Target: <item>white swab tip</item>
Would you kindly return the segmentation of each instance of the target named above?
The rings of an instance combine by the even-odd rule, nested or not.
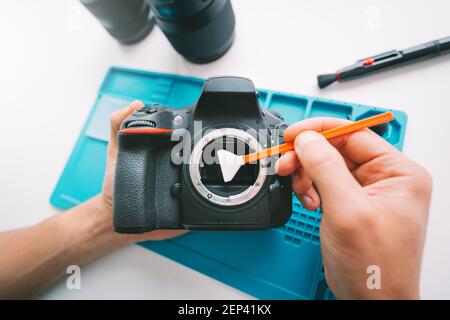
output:
[[[217,152],[218,158],[224,182],[228,182],[231,181],[244,163],[243,156],[238,156],[233,153],[223,149],[218,151]]]

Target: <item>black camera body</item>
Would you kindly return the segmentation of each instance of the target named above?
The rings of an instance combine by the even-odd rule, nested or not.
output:
[[[258,95],[251,80],[237,77],[214,77],[206,80],[201,95],[194,105],[177,109],[157,105],[147,106],[136,111],[124,121],[118,134],[119,151],[117,160],[113,199],[113,219],[115,231],[121,233],[141,233],[158,229],[223,230],[249,230],[264,229],[282,226],[288,221],[292,210],[292,194],[290,178],[277,176],[273,171],[275,157],[265,159],[243,166],[232,181],[224,183],[217,159],[217,151],[226,148],[239,156],[281,143],[286,125],[277,113],[261,110],[258,101]]]

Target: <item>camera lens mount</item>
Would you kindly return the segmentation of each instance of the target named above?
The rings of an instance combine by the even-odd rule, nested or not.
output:
[[[206,200],[217,205],[224,206],[235,206],[243,204],[254,198],[258,193],[266,180],[268,163],[267,159],[258,160],[258,164],[252,164],[257,167],[257,172],[256,176],[250,185],[244,190],[236,194],[231,193],[226,195],[206,186],[203,180],[200,167],[204,166],[203,159],[205,149],[211,142],[223,139],[238,141],[246,146],[249,150],[258,151],[263,149],[261,145],[254,136],[244,131],[234,128],[219,128],[208,133],[200,139],[194,147],[189,162],[189,175],[192,183],[196,191]],[[220,171],[217,174],[221,176],[216,179],[222,179]]]

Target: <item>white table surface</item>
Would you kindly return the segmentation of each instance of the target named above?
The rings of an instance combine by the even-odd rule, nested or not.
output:
[[[31,225],[57,212],[49,203],[49,198],[94,101],[101,82],[108,68],[113,65],[202,77],[221,74],[248,76],[260,87],[403,110],[409,115],[409,121],[404,152],[429,169],[434,178],[434,190],[422,271],[421,285],[423,298],[450,298],[450,192],[450,132],[447,123],[450,118],[450,55],[319,91],[316,84],[316,74],[332,72],[363,57],[393,49],[400,49],[450,35],[450,2],[446,0],[348,0],[344,1],[322,0],[233,0],[237,20],[235,44],[222,59],[207,65],[194,65],[186,61],[175,52],[159,29],[155,28],[145,40],[134,46],[121,46],[107,34],[77,1],[43,0],[0,1],[0,168],[0,231]],[[78,298],[219,298],[228,299],[251,298],[241,292],[140,247],[132,245],[101,258],[82,268],[82,289],[69,291],[63,279],[40,296],[45,299]]]

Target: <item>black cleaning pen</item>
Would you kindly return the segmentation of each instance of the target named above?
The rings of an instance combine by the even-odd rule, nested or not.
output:
[[[360,60],[352,66],[339,70],[334,74],[318,75],[318,84],[321,89],[328,86],[336,81],[342,81],[354,79],[379,71],[405,64],[423,60],[441,55],[450,52],[450,37],[449,37],[429,42],[424,44],[399,51],[395,50],[380,54],[375,56]]]

